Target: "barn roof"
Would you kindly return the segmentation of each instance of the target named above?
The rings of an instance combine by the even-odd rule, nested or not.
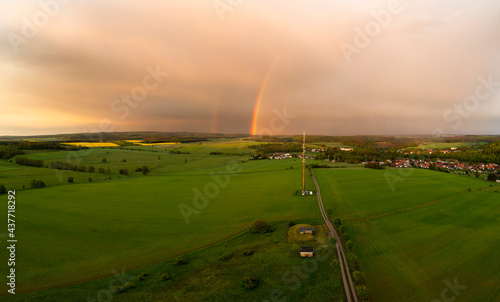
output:
[[[299,231],[314,231],[314,228],[312,227],[301,227],[300,226]]]
[[[300,252],[314,252],[314,248],[312,247],[301,247],[300,250]]]

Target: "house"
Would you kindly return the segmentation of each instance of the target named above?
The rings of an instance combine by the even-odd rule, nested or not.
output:
[[[312,247],[301,247],[300,250],[300,256],[303,257],[314,257],[314,248]]]
[[[299,234],[314,234],[314,228],[312,227],[300,227],[299,230]]]

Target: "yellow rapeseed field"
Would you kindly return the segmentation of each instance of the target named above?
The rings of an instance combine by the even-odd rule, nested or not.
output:
[[[117,147],[118,145],[114,143],[104,142],[97,143],[87,142],[75,142],[73,143],[64,143],[67,145],[79,146],[86,147]]]

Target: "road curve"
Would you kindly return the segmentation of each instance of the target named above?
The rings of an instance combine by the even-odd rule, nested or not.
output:
[[[321,196],[320,188],[311,169],[311,175],[316,186],[318,202],[321,213],[325,222],[329,228],[331,233],[335,237],[337,242],[336,244],[338,259],[340,264],[344,288],[348,302],[358,302],[358,300],[347,261],[340,238],[328,218],[324,209]]]

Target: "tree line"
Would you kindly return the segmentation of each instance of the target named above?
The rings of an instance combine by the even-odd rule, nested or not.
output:
[[[20,156],[16,156],[15,160],[17,164],[28,166],[39,167],[43,167],[44,163],[43,160],[32,159]]]

